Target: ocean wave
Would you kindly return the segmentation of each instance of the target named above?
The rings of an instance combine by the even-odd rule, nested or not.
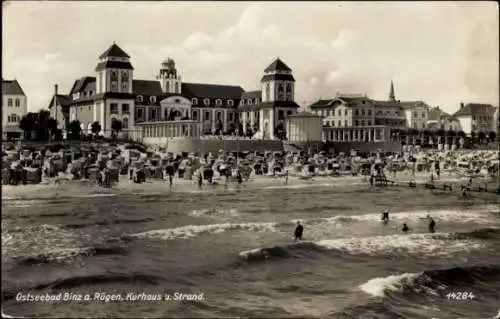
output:
[[[233,208],[229,209],[209,209],[193,210],[189,215],[197,217],[203,216],[204,217],[208,216],[209,217],[217,217],[221,216],[228,217],[234,217],[239,215],[238,210]]]
[[[75,229],[91,227],[96,226],[106,226],[110,225],[127,224],[131,224],[146,223],[154,221],[154,219],[152,218],[145,218],[141,219],[117,219],[105,221],[98,221],[87,223],[68,224],[62,225],[60,226],[63,228]]]
[[[69,248],[65,248],[50,250],[31,256],[18,256],[14,258],[19,264],[30,265],[56,262],[57,263],[72,261],[77,258],[83,257],[107,255],[127,255],[127,250],[123,247],[116,246],[114,247],[109,247],[104,246],[100,247],[87,247]]]
[[[365,237],[343,238],[327,240],[298,242],[279,246],[257,248],[240,252],[239,258],[249,261],[258,261],[270,259],[282,258],[299,257],[299,254],[309,254],[312,252],[319,252],[334,251],[351,255],[390,256],[405,254],[412,254],[419,257],[442,256],[449,256],[459,252],[465,252],[480,249],[485,245],[482,241],[457,237],[457,233],[435,233],[433,234],[409,234],[387,235]]]
[[[374,278],[359,286],[360,289],[370,295],[378,297],[384,297],[392,293],[402,293],[409,292],[424,293],[436,296],[444,295],[453,287],[457,287],[463,290],[466,286],[468,290],[477,282],[491,281],[500,279],[500,265],[489,265],[485,266],[457,267],[447,269],[429,270],[418,273],[407,273],[396,275],[392,275],[385,277]]]
[[[270,231],[274,230],[276,223],[225,223],[221,224],[195,225],[190,225],[174,228],[162,229],[143,232],[126,236],[124,237],[139,238],[145,238],[169,240],[178,239],[186,239],[193,238],[201,234],[206,233],[216,234],[228,231],[239,231],[243,230],[250,231],[261,231],[263,230]]]
[[[90,198],[107,197],[111,197],[116,196],[119,194],[104,192],[100,193],[78,194],[66,194],[62,195],[58,194],[48,194],[44,196],[35,197],[23,195],[15,196],[10,196],[2,197],[2,203],[6,202],[5,203],[10,206],[11,204],[10,202],[15,202],[11,205],[17,205],[16,207],[22,207],[23,203],[21,201],[35,202],[39,201],[43,203],[43,202],[52,203],[52,200],[55,200],[54,196],[57,195],[57,201],[65,201],[76,198]]]

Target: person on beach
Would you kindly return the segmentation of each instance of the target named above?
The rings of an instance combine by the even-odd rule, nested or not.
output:
[[[302,240],[303,230],[303,226],[301,224],[299,220],[295,229],[294,235],[295,237],[295,241]]]
[[[388,223],[389,219],[389,212],[390,211],[386,210],[382,213],[382,217],[381,219],[384,223]]]
[[[288,168],[285,168],[285,185],[289,184],[288,183],[289,173]]]
[[[198,181],[198,186],[200,190],[202,189],[203,181],[203,176],[201,170],[198,171],[198,177],[197,175]]]

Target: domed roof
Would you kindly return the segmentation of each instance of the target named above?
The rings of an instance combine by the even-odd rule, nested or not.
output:
[[[163,61],[162,64],[164,66],[172,68],[175,68],[175,61],[169,57]]]

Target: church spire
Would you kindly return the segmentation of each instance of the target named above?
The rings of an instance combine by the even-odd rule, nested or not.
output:
[[[394,86],[393,82],[391,79],[390,89],[389,96],[389,100],[392,101],[396,101],[395,97]]]

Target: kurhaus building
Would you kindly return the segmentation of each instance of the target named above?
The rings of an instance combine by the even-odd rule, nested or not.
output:
[[[265,138],[275,138],[277,126],[283,125],[285,116],[293,114],[299,107],[294,101],[295,81],[290,68],[278,58],[265,70],[261,83],[261,91],[245,92],[242,87],[235,85],[220,85],[183,82],[173,60],[169,58],[162,63],[155,81],[134,79],[134,68],[131,63],[130,56],[114,43],[110,48],[100,55],[95,71],[95,76],[86,76],[76,80],[67,96],[58,94],[57,87],[49,106],[53,115],[63,127],[69,122],[75,120],[80,121],[84,130],[90,130],[92,123],[96,121],[100,123],[104,135],[111,135],[113,120],[122,121],[123,133],[138,137],[198,137],[203,134],[218,134],[230,131],[240,127],[246,132],[251,129],[253,133],[259,133]]]

